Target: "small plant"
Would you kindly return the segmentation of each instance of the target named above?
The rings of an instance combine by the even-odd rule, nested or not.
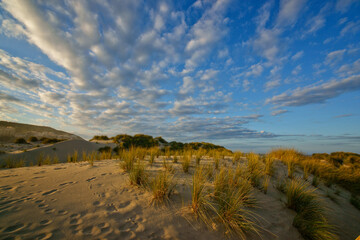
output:
[[[87,161],[87,154],[84,150],[82,153],[82,161]]]
[[[47,155],[44,160],[43,163],[45,165],[51,165],[51,157],[48,155]]]
[[[147,175],[145,171],[145,165],[138,160],[137,162],[131,170],[130,169],[129,175],[130,183],[133,185],[143,186],[146,184],[147,180]]]
[[[197,165],[199,165],[201,160],[202,154],[202,152],[200,151],[198,151],[195,156],[196,164]]]
[[[123,170],[129,172],[133,168],[135,159],[135,154],[134,149],[130,149],[129,151],[123,151],[121,155],[121,158],[122,162],[120,162],[120,165]]]
[[[267,192],[270,180],[270,178],[267,174],[267,176],[265,176],[263,183],[263,191],[266,195],[267,193]]]
[[[286,192],[287,196],[287,206],[291,209],[295,210],[298,214],[294,218],[293,224],[299,231],[305,239],[337,239],[333,232],[333,227],[329,225],[327,220],[324,214],[326,209],[321,205],[324,204],[320,201],[320,197],[313,191],[316,189],[310,189],[310,185],[300,179],[295,178],[288,183]]]
[[[291,161],[288,161],[287,164],[288,174],[288,176],[291,180],[294,176],[295,166],[295,163]]]
[[[274,168],[273,165],[274,160],[267,154],[265,157],[265,174],[271,176],[273,176],[274,172]]]
[[[160,171],[151,182],[150,184],[150,188],[153,195],[152,203],[154,202],[158,203],[162,203],[168,201],[169,201],[170,197],[174,190],[176,185],[173,178],[173,175],[172,175],[166,171]]]
[[[228,234],[237,234],[240,238],[245,239],[245,231],[250,230],[258,233],[256,224],[254,221],[255,215],[248,207],[254,206],[255,202],[252,196],[251,191],[252,187],[248,179],[240,178],[236,178],[231,170],[223,168],[215,177],[214,185],[214,200],[216,208],[216,212],[217,218],[225,228]]]
[[[207,226],[211,226],[213,222],[212,217],[210,213],[212,211],[216,211],[213,203],[210,198],[209,194],[206,191],[206,175],[203,167],[198,167],[195,171],[195,172],[193,176],[192,191],[191,190],[192,196],[191,209],[196,218],[200,218]]]
[[[15,141],[16,144],[27,144],[27,141],[23,138],[17,138]]]
[[[37,165],[39,166],[43,165],[44,159],[44,154],[45,153],[41,152],[38,157],[37,160]]]
[[[173,158],[173,163],[177,163],[178,162],[178,158],[177,153],[176,151]]]
[[[17,160],[8,158],[4,161],[6,162],[2,165],[1,164],[1,168],[15,168],[24,167],[25,165],[25,164],[24,160],[20,159],[21,160]]]
[[[318,177],[315,175],[314,175],[312,180],[312,184],[314,187],[318,187],[319,183]]]
[[[215,169],[218,170],[219,168],[219,164],[220,158],[217,156],[214,157]]]
[[[57,155],[55,154],[53,158],[53,164],[55,164],[59,163],[59,159]]]
[[[236,151],[233,155],[232,162],[234,166],[235,164],[235,163],[239,162],[242,155],[243,154],[239,151]]]
[[[189,172],[191,157],[189,155],[185,154],[184,154],[182,161],[182,168],[184,172],[184,173],[188,173]]]
[[[151,152],[150,157],[150,158],[149,162],[152,167],[153,164],[155,159],[155,155],[157,155],[153,152]]]

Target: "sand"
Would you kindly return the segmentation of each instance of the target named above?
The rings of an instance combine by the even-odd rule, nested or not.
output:
[[[204,239],[209,240],[226,238],[223,231],[211,231],[184,211],[190,203],[190,187],[192,175],[183,173],[179,163],[175,164],[177,184],[176,191],[169,204],[156,206],[150,205],[151,194],[142,188],[131,186],[128,180],[128,174],[119,169],[118,160],[104,160],[95,162],[93,167],[86,162],[76,163],[64,163],[53,165],[0,170],[0,239]],[[301,234],[291,225],[296,212],[286,208],[284,201],[284,195],[274,188],[273,183],[269,185],[268,195],[255,189],[254,193],[259,203],[256,213],[260,216],[259,223],[266,231],[262,231],[262,239],[301,239]],[[326,198],[324,200],[331,210],[331,221],[337,224],[340,239],[354,239],[360,234],[360,211],[354,208],[348,201],[349,193],[340,188],[341,192],[337,204]],[[158,159],[153,167],[149,167],[148,171],[153,173],[161,169],[162,160]],[[248,233],[247,239],[261,239],[257,234]],[[322,185],[318,191],[322,194],[330,190]],[[277,166],[279,175],[286,170],[285,166]]]

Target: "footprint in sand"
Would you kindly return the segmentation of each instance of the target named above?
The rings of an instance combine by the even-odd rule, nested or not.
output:
[[[77,218],[70,220],[70,225],[78,225],[82,223],[84,221],[81,219],[75,219]]]
[[[67,182],[59,184],[59,186],[65,186],[76,183],[77,182]]]
[[[40,221],[40,224],[44,226],[47,225],[49,225],[52,221],[53,220],[49,220],[45,219],[45,220]]]
[[[24,228],[26,226],[22,223],[15,223],[17,224],[7,227],[4,231],[4,232],[9,233],[13,233],[18,231]]]
[[[63,210],[59,210],[58,213],[58,215],[66,215],[68,212],[69,211]]]
[[[97,177],[93,177],[86,180],[87,181],[89,182],[95,180],[96,178]]]
[[[74,214],[73,214],[69,217],[72,218],[79,218],[81,215],[78,213]]]
[[[110,225],[109,223],[101,223],[96,226],[98,227],[101,229],[101,233],[108,233],[112,232],[112,228],[111,230]]]
[[[48,206],[48,205],[41,203],[43,204],[39,204],[38,207],[41,208],[47,208]]]
[[[43,193],[42,195],[45,196],[53,194],[57,191],[58,191],[58,189],[54,189]]]
[[[93,201],[93,205],[97,207],[104,205],[103,203],[99,201],[95,201],[94,203]]]
[[[46,209],[44,212],[47,214],[49,214],[55,212],[55,209]]]
[[[45,240],[49,239],[51,238],[53,234],[51,233],[42,233],[34,237],[34,239]]]
[[[108,206],[107,205],[106,210],[110,212],[115,211],[118,209],[112,204],[109,205]]]
[[[95,236],[101,233],[101,229],[99,227],[95,226],[89,226],[85,227],[83,230],[82,228],[82,232],[84,235],[88,235]]]

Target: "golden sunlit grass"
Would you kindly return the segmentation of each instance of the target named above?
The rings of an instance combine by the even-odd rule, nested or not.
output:
[[[160,171],[150,182],[149,186],[152,193],[153,198],[152,199],[152,203],[161,203],[169,201],[170,197],[173,192],[175,188],[176,184],[174,180],[174,176],[170,173],[167,171]]]
[[[148,175],[145,170],[145,164],[138,160],[130,170],[129,175],[130,182],[132,185],[145,186],[147,182],[148,178]]]
[[[315,193],[315,189],[311,189],[309,184],[305,182],[299,178],[295,178],[287,184],[286,191],[287,201],[286,203],[288,208],[292,209],[298,213],[294,219],[293,224],[306,239],[336,239],[334,232],[333,234],[334,228],[328,222],[325,216],[326,209],[324,207],[324,203],[321,201],[319,196]]]
[[[191,155],[188,154],[190,153],[184,152],[181,163],[182,164],[182,168],[184,172],[184,173],[188,173],[189,171],[191,160]]]

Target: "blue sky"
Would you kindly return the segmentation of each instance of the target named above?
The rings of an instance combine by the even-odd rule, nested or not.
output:
[[[236,150],[263,152],[278,146],[294,147],[306,153],[319,152],[346,151],[360,152],[360,2],[355,0],[314,1],[298,0],[263,1],[208,0],[186,1],[147,1],[133,0],[111,1],[100,0],[80,1],[74,0],[54,1],[1,0],[0,8],[0,119],[40,125],[46,125],[78,134],[86,138],[100,134],[115,135],[121,133],[143,133],[179,141],[209,141]]]

